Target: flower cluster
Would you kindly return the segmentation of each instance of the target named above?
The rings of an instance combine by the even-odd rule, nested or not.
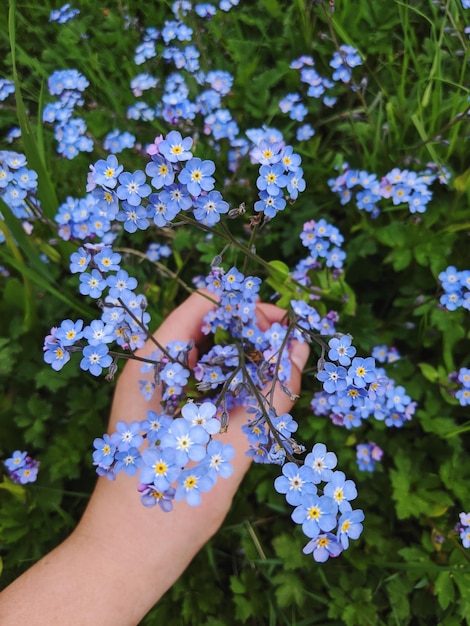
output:
[[[359,470],[363,471],[372,472],[374,471],[376,463],[381,461],[383,454],[383,450],[378,445],[371,441],[356,445],[356,457]]]
[[[461,541],[464,548],[470,548],[470,513],[461,512],[459,515],[460,522],[457,524],[456,529],[460,536]]]
[[[125,172],[114,155],[98,161],[90,170],[88,188],[97,200],[103,220],[122,222],[124,230],[131,233],[148,228],[152,222],[157,226],[164,227],[174,220],[182,211],[189,212],[195,220],[205,226],[212,227],[220,221],[222,215],[229,213],[229,206],[220,192],[215,190],[214,162],[194,157],[191,151],[193,140],[189,137],[182,137],[178,131],[172,131],[164,138],[159,136],[148,149],[151,159],[144,171]],[[275,145],[268,147],[274,165],[261,165],[258,186],[260,190],[260,201],[255,204],[255,210],[263,212],[270,219],[285,206],[284,186],[288,199],[294,200],[305,187],[300,166],[300,157],[294,154],[291,147]],[[81,220],[79,228],[84,227]],[[268,148],[263,151],[268,153]]]
[[[303,465],[299,466],[292,461],[283,465],[282,474],[274,482],[275,489],[286,497],[287,502],[295,508],[291,516],[294,522],[302,526],[302,531],[310,540],[303,550],[304,554],[312,554],[315,561],[324,562],[330,557],[335,557],[349,547],[349,540],[358,538],[362,531],[363,511],[359,509],[353,511],[350,502],[357,497],[356,486],[352,480],[347,480],[343,472],[334,470],[337,463],[336,454],[329,452],[324,444],[318,442],[305,457]]]
[[[379,346],[375,346],[372,350],[371,356],[381,363],[388,363],[388,364],[396,362],[396,361],[401,359],[401,355],[395,346],[389,347],[386,345],[381,345]]]
[[[26,451],[17,450],[13,452],[12,456],[4,461],[4,465],[7,471],[9,477],[13,482],[21,484],[31,483],[36,481],[39,467],[39,462],[31,458]]]
[[[470,311],[470,270],[466,270],[458,271],[455,266],[449,266],[446,270],[440,272],[438,277],[444,290],[444,294],[440,298],[440,302],[448,311],[454,311],[458,308],[462,307]]]
[[[92,239],[96,237],[100,238],[102,242],[111,244],[115,235],[111,232],[113,212],[117,205],[113,197],[97,189],[96,193],[88,194],[83,198],[74,198],[70,196],[59,206],[55,219],[58,226],[58,235],[64,240],[79,240]]]
[[[159,118],[172,125],[177,125],[186,121],[192,124],[199,114],[202,118],[203,133],[210,135],[218,142],[222,139],[228,139],[230,143],[235,142],[239,129],[228,108],[223,107],[223,98],[229,94],[233,81],[232,75],[225,71],[211,70],[205,73],[200,69],[199,62],[200,53],[197,47],[192,43],[193,29],[181,20],[193,7],[183,8],[174,6],[173,8],[176,19],[166,21],[161,31],[154,28],[147,28],[142,41],[136,48],[134,60],[138,66],[159,55],[170,66],[175,68],[161,81],[148,72],[139,73],[131,81],[131,88],[135,98],[140,98],[145,91],[159,89],[158,97],[152,96],[152,101],[157,100],[157,105],[150,105],[144,99],[139,99],[127,109],[127,117],[131,119],[147,121]],[[199,17],[206,17],[215,13],[216,9],[210,5],[195,5],[194,10]],[[200,86],[200,92],[191,97],[190,83]],[[228,10],[231,5],[228,1],[224,10]],[[189,74],[191,81],[187,80]]]
[[[80,274],[80,292],[103,302],[103,316],[84,329],[82,321],[66,320],[45,339],[44,358],[57,371],[70,359],[70,352],[83,349],[82,368],[97,376],[113,362],[106,345],[115,340],[122,348],[133,350],[142,345],[147,335],[148,314],[144,313],[146,304],[144,299],[133,292],[138,283],[119,267],[120,258],[107,243],[112,240],[112,222],[120,222],[128,233],[147,229],[152,222],[159,227],[165,226],[182,212],[190,212],[193,219],[207,227],[214,227],[229,210],[229,205],[214,188],[214,162],[192,156],[192,138],[183,138],[178,131],[172,131],[164,138],[159,136],[148,149],[151,159],[144,171],[125,172],[114,154],[99,160],[91,168],[88,179],[89,196],[80,200],[68,199],[60,208],[56,219],[60,226],[59,233],[65,239],[83,239],[99,235],[104,241],[99,244],[86,244],[71,256],[70,272]],[[253,277],[244,277],[235,267],[227,272],[219,268],[213,268],[206,285],[218,300],[218,304],[205,323],[205,331],[215,334],[218,329],[228,330],[241,344],[241,352],[255,351],[261,355],[257,362],[249,362],[247,366],[260,390],[276,369],[280,383],[288,379],[290,363],[285,350],[288,344],[285,328],[273,329],[261,333],[256,325],[255,306],[260,280]],[[236,394],[240,403],[246,396],[240,390],[249,388],[240,373],[239,354],[234,346],[226,347],[234,353],[224,362],[223,355],[217,353],[221,346],[215,346],[198,365],[195,375],[200,389],[223,389],[229,403]],[[289,146],[273,149],[285,168],[297,172],[300,161]],[[185,384],[174,387],[174,380],[164,381],[168,386],[166,397],[175,406]],[[331,329],[331,323],[322,322],[315,311],[318,322],[310,328],[326,333]],[[160,376],[167,355],[158,354],[152,362],[159,363],[155,376]],[[142,389],[147,397],[152,392],[148,383]],[[158,253],[154,246],[150,253],[154,259]]]
[[[318,281],[318,270],[330,270],[326,279],[330,284],[341,276],[343,272],[343,263],[347,254],[341,249],[344,239],[339,230],[321,218],[319,221],[311,220],[305,223],[300,238],[302,243],[309,251],[308,256],[300,260],[290,275],[297,285],[298,299],[306,297],[304,287],[309,289],[309,301],[322,299],[322,280]],[[323,335],[333,335],[337,332],[335,326],[339,319],[338,312],[331,310],[321,318],[316,310],[310,310],[306,303],[298,301],[295,306],[295,314],[299,315],[302,310],[303,322],[299,323],[302,328],[306,328],[305,317],[309,318],[310,330],[317,330]],[[343,294],[344,300],[347,301],[347,294]],[[312,320],[316,320],[317,324],[313,324]]]
[[[216,406],[210,402],[199,404],[189,402],[182,407],[180,417],[174,419],[163,413],[159,414],[149,410],[145,421],[127,423],[123,421],[118,422],[114,433],[95,439],[94,444],[93,461],[98,474],[112,480],[122,471],[133,477],[139,470],[138,490],[141,494],[141,500],[145,507],[153,507],[158,504],[163,511],[168,512],[173,509],[173,500],[186,500],[189,505],[196,506],[201,503],[201,494],[210,490],[219,477],[228,478],[234,470],[230,462],[235,453],[233,446],[214,438],[222,429]],[[143,451],[139,450],[144,442],[148,445]]]
[[[81,152],[91,152],[93,148],[93,140],[86,136],[87,127],[85,121],[80,118],[73,117],[75,107],[84,105],[82,93],[89,85],[88,81],[81,73],[74,69],[67,70],[57,70],[48,77],[48,85],[49,93],[58,98],[55,102],[49,104],[44,107],[42,119],[46,123],[54,124],[54,135],[58,143],[57,152],[66,158],[73,159]]]
[[[362,60],[357,50],[353,46],[347,45],[341,45],[338,51],[334,52],[332,60],[330,62],[330,66],[335,70],[332,77],[334,81],[340,81],[344,83],[349,83],[352,78],[352,68],[362,65]]]
[[[40,205],[37,196],[37,173],[27,167],[27,161],[25,156],[16,152],[6,151],[0,151],[0,197],[11,210],[14,216],[22,220],[35,217],[34,209],[39,210]]]
[[[15,86],[13,81],[7,79],[1,78],[0,81],[0,101],[2,101],[6,100],[9,96],[15,92]]]
[[[263,212],[267,218],[272,218],[286,207],[286,200],[296,200],[299,194],[305,190],[306,184],[303,178],[303,171],[300,166],[301,157],[293,152],[292,146],[286,146],[280,142],[270,142],[265,139],[261,139],[251,154],[252,159],[260,163],[259,174],[256,185],[259,191],[259,199],[254,206],[255,210]]]
[[[172,5],[172,10],[175,17],[185,16],[193,11],[200,17],[211,17],[215,15],[217,11],[217,6],[207,3],[200,3],[194,4],[188,0],[175,0]],[[234,7],[239,5],[239,0],[219,0],[219,9],[225,12],[229,11]]]
[[[331,335],[335,334],[335,323],[338,319],[337,315],[334,311],[328,312],[325,316],[321,317],[317,310],[313,307],[300,300],[291,300],[290,306],[298,328],[295,330],[294,335],[298,341],[302,342],[305,338],[310,343],[316,334],[325,335]]]
[[[303,225],[303,230],[300,236],[302,243],[309,251],[309,256],[298,264],[295,271],[299,275],[313,269],[319,269],[325,266],[334,270],[341,270],[347,254],[341,249],[344,239],[338,228],[328,223],[323,219],[316,221],[312,220],[307,222]],[[339,275],[339,271],[334,274]]]
[[[254,462],[262,464],[272,464],[283,465],[288,457],[292,459],[294,454],[299,454],[305,451],[305,447],[294,439],[291,434],[298,430],[298,423],[288,414],[276,415],[273,410],[266,411],[255,407],[247,409],[247,413],[253,413],[253,417],[241,428],[247,437],[249,448],[246,454],[253,458]]]
[[[461,368],[457,373],[457,375],[452,377],[461,387],[455,392],[455,396],[459,402],[461,406],[466,406],[470,405],[470,369],[466,368]]]
[[[79,274],[80,283],[79,288],[81,294],[101,301],[102,311],[101,319],[92,321],[89,326],[83,327],[83,321],[64,320],[58,328],[51,329],[51,334],[45,338],[44,349],[44,359],[57,372],[70,360],[70,353],[79,350],[83,353],[80,368],[98,377],[104,368],[108,368],[113,363],[107,344],[115,342],[123,349],[132,351],[143,346],[148,335],[147,328],[150,317],[145,311],[147,303],[144,297],[133,292],[138,282],[119,266],[121,256],[113,251],[111,247],[100,244],[86,244],[71,256],[70,272]]]
[[[301,298],[289,302],[289,321],[261,331],[255,317],[261,279],[243,275],[235,266],[226,270],[214,264],[203,284],[215,304],[204,320],[203,332],[211,336],[212,345],[191,369],[188,358],[192,345],[179,342],[157,347],[142,365],[141,391],[147,400],[161,387],[163,414],[148,413],[147,421],[117,424],[117,432],[95,440],[94,462],[98,473],[112,479],[121,471],[133,476],[139,470],[139,488],[143,504],[171,511],[173,499],[185,499],[193,506],[201,501],[201,493],[210,489],[219,475],[230,476],[233,450],[211,437],[227,429],[229,412],[234,405],[244,404],[251,418],[243,429],[250,445],[247,454],[257,462],[292,465],[296,455],[306,450],[293,436],[299,427],[290,414],[277,415],[265,390],[278,384],[287,395],[291,364],[287,354],[292,339],[311,341],[314,336],[334,334],[338,315],[332,311],[323,317]],[[73,352],[81,352],[80,367],[96,377],[108,368],[107,378],[113,378],[119,357],[129,358],[149,337],[145,298],[136,294],[137,281],[120,267],[121,257],[110,247],[120,228],[130,234],[156,226],[162,229],[177,221],[195,223],[210,231],[223,220],[241,215],[245,208],[231,209],[215,186],[215,162],[193,156],[193,139],[173,130],[146,147],[150,160],[142,170],[126,171],[114,154],[135,145],[135,136],[115,130],[104,138],[104,148],[112,154],[90,167],[85,199],[66,198],[56,217],[61,238],[83,241],[98,237],[102,243],[85,243],[71,257],[70,271],[79,275],[79,293],[100,301],[102,316],[85,326],[83,320],[65,320],[45,339],[44,358],[56,371],[64,367]],[[197,49],[191,43],[192,29],[179,18],[192,8],[181,1],[174,6],[176,20],[166,22],[161,31],[147,28],[142,45],[136,52],[136,63],[155,57],[160,40],[164,41],[163,59],[178,69],[164,80],[161,103],[153,109],[140,99],[128,111],[128,118],[149,121],[158,116],[172,124],[193,120],[198,113],[203,116],[203,133],[212,136],[215,149],[223,138],[229,140],[228,169],[234,173],[246,156],[259,167],[256,185],[260,196],[253,209],[269,221],[306,188],[300,158],[277,130],[265,127],[249,129],[241,139],[237,125],[221,102],[231,91],[233,76],[223,71],[200,72]],[[341,472],[332,472],[330,481],[325,470],[320,480],[313,476],[307,495],[319,498],[317,487],[321,479],[326,483],[320,506],[327,506],[316,534],[301,516],[299,501],[293,515],[312,541],[304,549],[320,562],[348,547],[349,538],[359,537],[363,512],[352,512],[348,500],[355,496],[355,489]],[[72,119],[73,107],[83,105],[82,93],[88,82],[73,69],[52,74],[48,89],[61,100],[43,111],[46,120],[55,124],[60,153],[70,158],[88,147],[75,137],[76,120]],[[327,266],[335,279],[341,274],[345,253],[340,249],[344,239],[335,227],[321,220],[306,224],[301,238],[310,255],[293,273],[302,285],[309,285],[308,271]],[[130,80],[135,98],[160,87],[160,81],[145,71]],[[193,100],[181,70],[192,75],[204,89]],[[152,243],[146,256],[154,261],[170,253],[168,248]],[[185,404],[188,389],[206,396],[203,405]],[[347,385],[364,391],[355,374]],[[334,538],[328,516],[340,525]],[[121,352],[109,349],[113,341],[121,348]],[[311,472],[315,472],[319,461],[314,457]],[[372,378],[366,392],[372,396]],[[140,451],[145,439],[149,448]],[[316,446],[307,459],[319,451]]]
[[[323,391],[315,394],[311,404],[312,408],[317,415],[329,415],[334,424],[343,426],[349,429],[360,426],[363,421],[371,417],[384,422],[387,426],[402,427],[405,422],[411,419],[417,406],[407,394],[403,386],[396,386],[393,380],[387,376],[385,370],[376,366],[374,357],[361,358],[356,356],[356,348],[351,345],[351,337],[347,335],[332,338],[329,342],[328,361],[320,364],[317,377],[323,384]]]
[[[227,428],[228,414],[233,405],[243,403],[252,417],[243,428],[249,443],[247,454],[257,462],[284,464],[283,477],[289,479],[291,470],[298,465],[291,460],[306,449],[292,437],[299,427],[290,414],[276,415],[262,391],[268,383],[279,382],[285,393],[290,394],[286,384],[290,377],[290,364],[287,351],[291,338],[303,339],[306,333],[319,332],[320,319],[315,310],[302,301],[291,301],[294,320],[289,327],[276,323],[263,332],[258,328],[255,311],[261,279],[250,276],[246,277],[233,267],[227,271],[214,266],[203,284],[214,300],[214,309],[204,318],[203,333],[214,335],[226,334],[231,343],[216,342],[198,361],[191,372],[188,355],[192,345],[176,342],[158,348],[143,366],[142,394],[149,400],[157,385],[161,385],[164,413],[158,415],[150,410],[144,422],[118,422],[115,433],[95,439],[94,463],[99,474],[112,479],[121,471],[133,476],[139,471],[139,489],[144,506],[159,506],[166,511],[172,510],[172,500],[186,499],[193,507],[201,502],[201,493],[211,489],[219,475],[226,477],[233,472],[229,462],[234,453],[232,447],[211,438]],[[96,376],[113,363],[106,344],[116,340],[123,348],[138,348],[148,335],[142,305],[133,291],[137,282],[119,267],[120,256],[106,246],[85,244],[71,259],[71,271],[80,275],[80,292],[95,298],[103,298],[103,289],[109,289],[109,295],[104,298],[103,317],[84,328],[82,321],[64,320],[45,340],[45,360],[60,370],[75,349],[82,349],[81,368]],[[307,476],[310,486],[305,488],[305,499],[290,502],[296,506],[293,517],[311,540],[304,550],[320,562],[340,553],[361,531],[362,511],[352,511],[348,501],[357,495],[352,481],[346,481],[343,472],[331,472],[337,458],[319,443],[306,458],[299,471]],[[181,418],[177,416],[192,373],[200,392],[211,394],[212,399],[201,404],[185,403],[181,409]],[[343,359],[355,349],[330,344]],[[322,497],[316,490],[321,480],[325,482]],[[140,451],[145,438],[149,448]],[[282,492],[283,487],[279,478],[276,488]],[[338,524],[336,536],[330,532]],[[324,456],[326,465],[320,465]]]
[[[299,71],[300,81],[308,86],[306,93],[307,98],[321,99],[324,105],[333,108],[338,98],[331,93],[337,82],[347,85],[352,81],[352,69],[362,64],[360,56],[352,46],[342,45],[333,55],[329,63],[334,70],[331,79],[320,75],[315,68],[315,61],[311,55],[303,55],[291,62],[290,68]],[[279,108],[283,113],[287,113],[292,121],[303,122],[308,113],[308,109],[302,100],[302,94],[294,92],[286,95],[279,103]],[[316,132],[308,123],[297,128],[297,141],[308,140]]]
[[[384,199],[391,199],[393,205],[398,206],[404,204],[408,206],[410,213],[424,213],[433,195],[430,187],[437,178],[443,184],[448,181],[448,173],[431,165],[426,170],[416,173],[406,169],[394,168],[379,180],[376,175],[363,170],[351,169],[348,164],[344,164],[342,172],[338,177],[329,179],[328,183],[331,189],[339,195],[341,204],[345,205],[354,197],[357,208],[370,213],[372,217],[377,217],[380,212],[379,202]]]
[[[113,154],[119,153],[126,149],[130,149],[134,147],[136,142],[136,137],[131,133],[127,131],[122,132],[118,130],[113,130],[106,135],[103,139],[103,148]]]
[[[307,96],[317,99],[323,98],[323,103],[331,107],[335,103],[328,99],[327,91],[334,87],[334,83],[331,79],[323,77],[314,69],[315,62],[312,56],[304,55],[290,63],[290,68],[299,72],[300,81],[308,86]],[[300,94],[289,94],[279,105],[283,112],[289,112],[291,119],[297,119],[297,121],[303,121],[303,117],[299,120],[299,114],[295,112],[295,102],[300,101]],[[289,103],[292,103],[293,109],[289,110]]]
[[[67,3],[58,9],[51,10],[49,18],[49,22],[56,22],[60,24],[64,24],[70,21],[80,13],[79,9],[73,8],[71,7],[70,3]]]
[[[156,262],[163,258],[168,258],[171,254],[171,248],[165,244],[161,244],[154,242],[155,243],[150,243],[148,247],[146,252],[146,256],[149,261]]]
[[[275,379],[284,385],[290,377],[290,362],[287,351],[290,340],[290,328],[276,323],[263,332],[257,325],[256,308],[261,279],[250,276],[246,277],[233,266],[227,271],[215,266],[208,276],[199,286],[208,290],[214,299],[214,308],[204,318],[202,331],[213,338],[214,344],[199,360],[193,369],[193,375],[198,391],[211,394],[216,404],[224,407],[225,414],[234,406],[242,404],[247,406],[259,404],[256,397],[267,384]],[[187,366],[187,353],[190,346],[177,344],[166,346],[166,351],[156,350],[151,356],[151,363],[143,365],[142,372],[153,374],[148,381],[142,381],[142,392],[150,398],[156,385],[161,383],[163,396],[168,412],[172,413],[182,398],[185,386],[191,373]],[[264,441],[257,439],[255,444],[263,447],[263,458],[267,458],[267,451],[264,446],[270,438],[267,434]],[[261,411],[255,420],[259,429],[264,422],[265,412]],[[223,343],[214,339],[219,335],[226,337]],[[262,461],[259,451],[256,460]]]
[[[163,80],[152,75],[151,70],[141,72],[131,79],[130,87],[137,100],[126,112],[129,119],[148,121],[159,118],[172,125],[180,125],[186,121],[193,125],[197,116],[202,116],[202,127],[205,135],[211,136],[217,147],[221,140],[227,140],[230,146],[228,153],[230,171],[235,171],[238,165],[239,158],[246,155],[250,146],[246,138],[240,136],[239,128],[224,100],[230,93],[234,78],[228,71],[218,70],[202,71],[199,66],[199,51],[193,43],[193,29],[181,19],[193,10],[191,6],[184,7],[182,2],[172,7],[176,19],[166,21],[161,31],[151,27],[146,29],[142,41],[136,48],[134,61],[137,65],[141,65],[159,55],[175,69]],[[295,198],[305,183],[294,170],[299,163],[297,156],[284,173],[290,179],[289,198]],[[194,6],[194,13],[200,17],[207,17],[215,14],[216,8],[211,5],[201,5]],[[147,90],[153,93],[155,89],[159,89],[158,98],[152,97],[152,101],[158,100],[158,105],[151,105],[141,98]],[[127,146],[122,142],[113,142],[112,147],[107,136],[104,147],[116,153]],[[275,139],[269,136],[268,129],[265,129],[267,142],[275,141],[279,149],[284,147],[279,138],[281,134],[277,130]],[[233,3],[221,2],[218,8],[227,11]],[[200,86],[199,92],[192,95],[191,91],[195,85]],[[275,211],[281,210],[282,201],[279,197]],[[258,144],[260,139],[258,129],[254,129],[258,135],[254,143]],[[270,163],[277,163],[279,159],[273,158]],[[121,138],[120,132],[115,130],[117,137]],[[267,161],[259,162],[263,165],[269,165]],[[264,192],[260,201],[266,200]],[[278,166],[276,176],[281,174]],[[250,131],[246,132],[251,142]],[[279,184],[272,189],[280,189]],[[267,206],[271,206],[271,199]]]
[[[7,133],[5,138],[8,143],[12,144],[15,140],[20,138],[21,136],[21,129],[18,127],[11,127],[9,131]]]

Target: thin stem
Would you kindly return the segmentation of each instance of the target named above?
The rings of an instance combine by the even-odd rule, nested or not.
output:
[[[284,450],[287,458],[298,465],[299,461],[294,457],[286,447],[277,430],[273,424],[265,407],[267,400],[261,393],[253,381],[251,376],[247,375],[246,379],[251,389],[265,420],[267,423],[270,431],[277,444]],[[239,353],[244,365],[245,365],[243,351],[239,348]],[[247,370],[244,367],[246,373],[248,374]],[[275,384],[274,382],[272,388],[274,388]]]
[[[140,251],[129,248],[124,247],[119,247],[115,249],[117,252],[121,252],[137,256],[148,261],[157,267],[160,272],[166,277],[176,281],[187,293],[192,294],[197,290],[188,285],[179,275],[168,268],[163,264],[158,261],[151,261],[146,255]]]
[[[140,357],[133,354],[124,353],[113,351],[108,351],[108,354],[116,358],[122,358],[128,360],[135,360],[146,363],[155,364],[155,360],[150,358]],[[76,352],[83,352],[83,346],[67,346],[66,350],[71,353]]]
[[[160,349],[163,354],[172,362],[178,361],[170,355],[166,348],[161,345],[160,343],[154,336],[137,317],[122,300],[121,298],[117,298],[117,300],[120,304],[122,308],[126,311],[139,327],[145,334],[148,340],[149,340]]]
[[[296,324],[291,322],[288,327],[278,352],[277,360],[274,371],[273,376],[273,381],[271,389],[269,396],[269,405],[272,406],[273,405],[274,397],[275,386],[277,382],[281,383],[279,380],[280,363],[285,349],[290,338],[290,335]]]
[[[336,37],[333,25],[333,21],[331,13],[327,11],[326,7],[324,3],[322,3],[322,7],[328,26],[330,33],[331,38],[336,48],[338,53],[341,55],[340,45]],[[351,70],[350,77],[350,81],[353,85],[355,89],[355,92],[362,104],[365,113],[369,121],[373,127],[375,126],[372,122],[369,111],[367,103],[362,93],[354,79],[352,75],[352,67]]]
[[[250,236],[250,238],[248,243],[248,247],[251,251],[252,249],[258,227],[258,224],[255,224],[252,229]],[[248,269],[248,257],[245,257],[242,273],[245,275]]]
[[[269,263],[260,257],[244,244],[237,240],[222,221],[218,223],[218,228],[209,227],[183,214],[179,214],[179,217],[183,222],[193,226],[198,227],[211,234],[215,235],[232,244],[241,251],[244,255],[263,267],[267,271],[268,275],[272,275],[275,270]],[[289,276],[289,282],[298,289],[306,293],[311,293],[308,288]]]

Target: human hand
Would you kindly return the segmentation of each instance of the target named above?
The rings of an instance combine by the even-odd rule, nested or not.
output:
[[[136,624],[182,573],[194,556],[221,525],[239,485],[251,462],[245,454],[248,444],[241,428],[248,416],[244,407],[238,407],[231,412],[228,433],[215,436],[234,447],[233,474],[227,479],[219,480],[209,493],[204,493],[200,506],[190,507],[185,501],[175,502],[172,513],[165,513],[157,507],[149,509],[141,505],[136,478],[120,473],[115,482],[100,478],[84,515],[71,537],[26,574],[21,593],[28,593],[29,606],[36,606],[34,624],[54,624],[111,626]],[[164,346],[173,341],[194,342],[195,346],[189,359],[195,361],[205,337],[201,331],[203,318],[214,306],[210,299],[195,292],[187,300],[168,316],[154,335],[159,344]],[[128,361],[116,385],[108,431],[113,432],[118,421],[139,421],[146,418],[148,409],[160,412],[161,396],[158,392],[147,402],[139,390],[139,382],[143,377],[139,361]],[[301,374],[309,353],[308,345],[294,342],[291,349],[292,373],[288,386],[295,395],[299,391]],[[258,324],[263,331],[284,317],[285,312],[274,305],[260,303],[257,308]],[[272,401],[278,414],[291,411],[293,400],[276,384]],[[53,604],[44,609],[45,621],[37,621],[42,606],[41,591],[50,593],[55,588]],[[156,347],[149,340],[143,349],[137,352],[137,356],[149,356]],[[26,622],[29,616],[26,612],[23,618],[15,623]]]

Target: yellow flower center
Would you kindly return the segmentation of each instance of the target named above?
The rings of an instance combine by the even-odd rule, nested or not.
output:
[[[165,463],[161,462],[155,464],[154,469],[156,474],[161,475],[165,474],[167,469],[167,465]]]
[[[321,513],[319,508],[317,506],[313,506],[309,508],[307,513],[309,518],[315,520],[316,520],[320,517]]]
[[[344,521],[341,527],[341,531],[343,532],[347,532],[349,529],[351,524],[350,520],[345,520],[347,521]]]

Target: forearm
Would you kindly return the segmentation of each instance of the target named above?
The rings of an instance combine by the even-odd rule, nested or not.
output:
[[[175,503],[175,511],[166,514],[158,509],[146,509],[140,504],[139,495],[135,491],[134,496],[138,507],[136,519],[121,516],[116,528],[116,516],[124,511],[108,510],[105,523],[101,523],[100,511],[90,511],[70,537],[13,583],[0,596],[0,623],[4,626],[17,626],[21,624],[41,626],[135,626],[181,574],[201,547],[216,531],[224,516],[209,516],[203,512],[205,524],[200,524],[201,509],[193,510],[185,503]],[[194,532],[188,531],[188,517],[194,518]]]
[[[115,482],[100,478],[87,510],[77,528],[69,538],[8,587],[0,596],[0,626],[17,626],[21,624],[42,626],[135,626],[177,579],[200,549],[222,524],[231,500],[251,461],[244,454],[246,447],[245,437],[236,422],[231,426],[232,442],[237,451],[238,462],[231,477],[225,480],[220,480],[210,492],[203,494],[204,506],[190,507],[185,501],[175,502],[173,512],[165,513],[157,507],[148,509],[141,504],[135,478],[120,474]]]
[[[22,624],[30,624],[34,626],[87,626],[136,625],[153,603],[149,589],[145,588],[147,572],[139,573],[138,563],[126,563],[125,568],[116,556],[115,547],[105,543],[99,544],[81,532],[73,534],[57,548],[45,557],[18,579],[0,595],[0,611],[2,626],[15,626]]]

